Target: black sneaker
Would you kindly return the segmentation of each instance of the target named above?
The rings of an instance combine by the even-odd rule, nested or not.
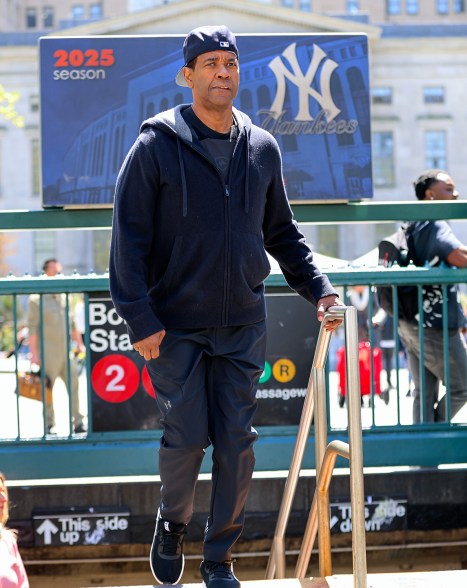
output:
[[[162,519],[159,512],[156,523],[155,532],[150,553],[150,566],[155,579],[161,584],[177,584],[182,577],[184,566],[183,545],[183,541],[186,530],[186,524],[176,524]]]
[[[234,575],[232,567],[232,562],[228,561],[223,562],[203,561],[201,564],[200,569],[202,578],[207,588],[240,588],[241,585],[239,580]]]

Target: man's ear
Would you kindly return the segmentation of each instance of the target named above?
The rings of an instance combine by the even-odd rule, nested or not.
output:
[[[192,77],[193,71],[192,69],[188,67],[184,67],[183,70],[183,74],[186,82],[189,88],[192,88],[193,86]]]

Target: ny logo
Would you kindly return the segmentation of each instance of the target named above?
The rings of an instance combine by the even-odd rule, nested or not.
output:
[[[286,66],[280,56],[275,57],[269,64],[277,79],[277,90],[275,98],[271,106],[271,111],[276,119],[280,117],[283,112],[286,92],[286,79],[295,84],[299,93],[298,112],[294,120],[303,121],[312,121],[314,117],[310,114],[309,103],[310,97],[316,100],[326,114],[328,122],[334,119],[341,112],[335,105],[331,94],[330,81],[332,73],[339,66],[336,62],[328,58],[325,52],[318,45],[313,44],[313,56],[305,75],[303,74],[296,55],[296,43],[292,43],[283,51],[282,56],[288,60],[292,71]],[[311,86],[316,75],[319,67],[323,60],[327,60],[322,65],[319,81],[320,93]]]

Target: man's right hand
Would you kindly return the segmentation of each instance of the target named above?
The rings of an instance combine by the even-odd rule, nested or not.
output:
[[[136,351],[146,360],[154,359],[159,357],[160,353],[159,348],[162,341],[165,335],[165,330],[162,330],[140,341],[136,342],[133,346]]]

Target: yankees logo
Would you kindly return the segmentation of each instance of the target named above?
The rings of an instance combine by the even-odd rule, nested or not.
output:
[[[275,75],[277,82],[277,92],[270,110],[273,117],[277,119],[283,114],[286,94],[286,86],[287,80],[296,86],[299,94],[298,105],[298,112],[294,119],[298,121],[312,121],[313,117],[310,112],[309,98],[316,100],[326,114],[328,122],[333,120],[340,112],[332,99],[330,83],[332,73],[339,66],[336,62],[329,58],[323,50],[314,43],[313,48],[313,57],[305,74],[302,70],[296,55],[296,42],[284,49],[282,56],[277,56],[268,64]],[[321,69],[319,77],[319,85],[321,93],[311,87],[321,64]],[[290,67],[289,69],[283,61],[282,57],[288,61]]]

